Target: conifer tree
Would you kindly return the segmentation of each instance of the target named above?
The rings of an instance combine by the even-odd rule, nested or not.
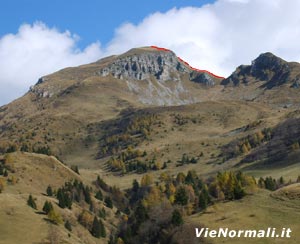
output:
[[[105,196],[105,203],[107,207],[112,208],[113,208],[113,204],[111,199],[108,195],[106,198]]]
[[[202,192],[199,194],[199,207],[201,210],[205,210],[207,208],[208,200],[206,195]]]
[[[103,195],[101,190],[99,189],[96,194],[95,197],[97,199],[101,201],[103,200]]]
[[[100,238],[101,234],[101,228],[100,223],[95,215],[93,222],[91,232],[92,235],[97,238]]]
[[[104,225],[101,219],[99,220],[100,228],[100,236],[104,238],[106,237],[106,230]]]
[[[175,209],[172,214],[172,218],[171,221],[173,225],[178,226],[182,225],[183,223],[183,219],[181,213],[180,214],[179,210]]]
[[[53,192],[51,187],[50,184],[47,188],[46,192],[48,196],[53,196]]]
[[[31,194],[30,194],[28,199],[27,202],[28,206],[29,206],[34,209],[37,209],[37,206],[34,199],[33,198]]]
[[[186,191],[184,187],[179,187],[176,192],[175,195],[175,203],[180,205],[184,205],[183,206],[187,204],[188,202],[188,196]]]
[[[45,201],[43,208],[43,210],[47,215],[53,208],[53,206],[51,202]]]

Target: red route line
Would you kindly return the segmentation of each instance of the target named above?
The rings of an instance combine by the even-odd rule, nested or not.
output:
[[[220,78],[223,79],[226,77],[219,76],[212,73],[206,70],[203,70],[197,69],[189,65],[189,63],[188,63],[179,57],[176,57],[180,60],[179,61],[183,63],[191,69],[198,72],[206,73],[216,78]],[[154,46],[150,46],[151,48],[161,51],[170,52],[171,50],[165,48]]]

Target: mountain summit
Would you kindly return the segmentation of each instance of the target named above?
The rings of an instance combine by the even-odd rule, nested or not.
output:
[[[300,70],[300,64],[293,62],[288,62],[280,58],[269,52],[262,54],[257,58],[253,61],[251,65],[242,65],[237,68],[235,72],[230,76],[226,79],[222,81],[222,85],[231,85],[236,86],[242,84],[249,85],[254,82],[262,82],[261,86],[262,88],[271,89],[285,84],[289,84],[290,86],[295,87],[299,84]]]
[[[69,93],[75,86],[79,88],[91,80],[98,80],[97,85],[102,87],[106,81],[111,80],[110,85],[106,84],[105,87],[114,85],[114,91],[122,86],[122,91],[136,97],[137,101],[142,104],[155,105],[178,105],[194,103],[199,101],[194,91],[199,88],[199,84],[205,86],[213,86],[220,82],[221,78],[215,77],[210,73],[193,69],[185,62],[176,56],[175,53],[169,50],[150,47],[144,47],[142,48],[134,48],[123,54],[102,59],[94,63],[74,68],[69,68],[61,71],[49,76],[43,77],[37,83],[30,91],[40,97],[51,97],[54,95],[59,96],[60,94]]]

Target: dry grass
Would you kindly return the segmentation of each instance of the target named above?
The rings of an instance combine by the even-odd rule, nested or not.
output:
[[[300,239],[298,234],[300,230],[298,222],[300,216],[299,209],[300,197],[292,201],[287,199],[283,200],[279,200],[270,196],[270,192],[260,190],[258,193],[248,196],[241,200],[216,204],[215,206],[209,207],[204,214],[197,214],[189,217],[189,221],[195,224],[203,224],[207,227],[213,229],[224,228],[228,228],[237,230],[242,229],[265,229],[269,227],[273,227],[281,230],[283,227],[292,229],[291,239],[278,238],[274,239],[270,238],[254,239],[256,238],[225,238],[210,240],[214,243],[284,243],[299,243]]]

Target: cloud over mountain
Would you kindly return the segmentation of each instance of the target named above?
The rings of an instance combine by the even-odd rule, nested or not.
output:
[[[28,90],[29,86],[34,84],[40,76],[50,73],[62,68],[86,63],[94,61],[101,56],[100,44],[96,42],[88,46],[82,51],[78,49],[76,43],[79,37],[67,31],[61,32],[54,28],[50,28],[41,22],[37,22],[32,25],[26,24],[21,25],[17,34],[8,34],[0,38],[0,97],[0,104],[7,102],[14,98],[21,95]]]

